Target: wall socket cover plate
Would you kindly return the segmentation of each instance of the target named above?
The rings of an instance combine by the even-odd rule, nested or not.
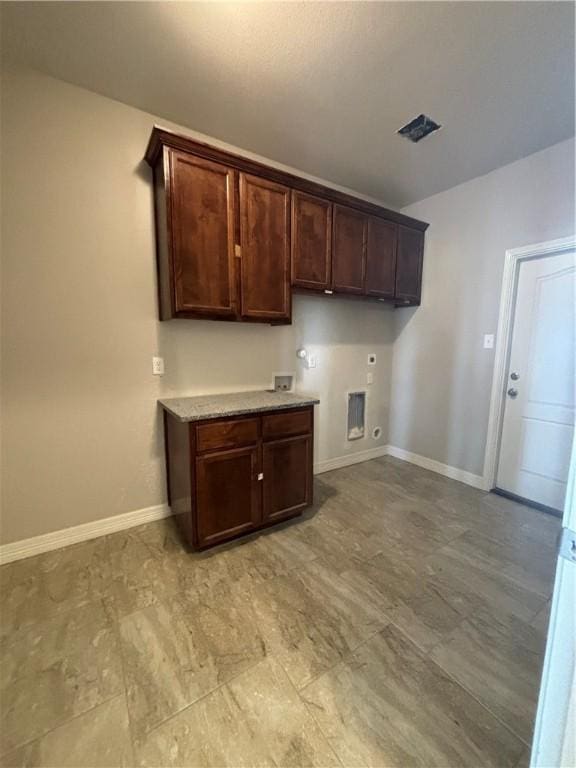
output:
[[[484,349],[490,349],[494,348],[494,334],[485,334],[484,336],[483,345]]]
[[[152,361],[152,371],[153,375],[164,375],[165,372],[164,361],[163,357],[153,356]]]

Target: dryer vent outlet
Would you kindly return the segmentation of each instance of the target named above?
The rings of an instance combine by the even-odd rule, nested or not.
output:
[[[382,433],[382,431],[381,427],[377,426],[372,431],[372,436],[375,440],[380,438]]]

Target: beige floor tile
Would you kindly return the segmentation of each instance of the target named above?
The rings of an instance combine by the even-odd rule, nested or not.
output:
[[[252,597],[256,617],[268,653],[277,657],[296,688],[301,688],[321,673],[335,664],[348,652],[388,623],[385,608],[386,604],[374,590],[370,594],[367,589],[362,593],[334,572],[322,561],[315,561],[293,573],[265,582],[253,590]]]
[[[544,648],[544,639],[538,631],[513,615],[502,620],[502,615],[484,609],[466,620],[441,643],[432,650],[430,657],[452,677],[468,690],[527,744],[531,741]]]
[[[5,752],[40,736],[122,692],[123,682],[118,644],[115,630],[96,621],[82,626],[77,632],[68,632],[63,628],[48,630],[45,656],[42,646],[35,648],[28,661],[22,659],[20,668],[8,661],[5,684],[0,693],[0,753]],[[12,652],[19,658],[19,650],[10,645],[5,652],[9,658]],[[37,640],[42,644],[42,633],[38,630]]]
[[[398,604],[388,611],[389,620],[403,632],[416,645],[426,653],[441,641],[445,636],[459,625],[464,618],[468,606],[459,604],[453,599],[446,599],[442,593],[434,589],[432,585],[426,585],[423,591]]]
[[[390,626],[363,645],[342,663],[306,687],[301,694],[324,734],[345,766],[423,766],[427,768],[451,766],[499,766],[515,766],[524,745],[468,694],[416,649],[400,631]]]
[[[354,563],[352,567],[342,573],[342,578],[354,588],[361,591],[368,588],[378,591],[382,597],[390,607],[421,593],[425,586],[426,576],[422,559],[409,553],[404,558],[397,552],[381,553],[366,561]]]
[[[198,594],[180,594],[168,601],[135,612],[121,619],[120,630],[125,667],[128,704],[135,735],[140,738],[163,721],[208,693],[227,680],[258,662],[264,656],[264,642],[259,635],[250,603],[240,592],[223,582],[220,586],[203,589]]]
[[[278,663],[269,658],[236,678],[152,731],[138,749],[139,764],[143,766],[190,766],[222,768],[229,766],[233,768],[260,766],[298,767],[303,766],[339,766],[340,764]]]
[[[488,607],[493,611],[505,614],[511,613],[525,620],[529,621],[543,605],[546,598],[508,577],[502,569],[490,568],[484,555],[459,550],[459,539],[425,560],[428,571],[428,583],[433,585],[448,598],[449,593],[461,594],[463,600],[468,601],[471,607]]]
[[[124,696],[120,695],[71,720],[47,734],[43,737],[0,758],[0,765],[4,768],[129,768],[134,765],[127,710]]]
[[[14,642],[19,633],[24,633],[35,624],[39,624],[52,617],[82,608],[96,601],[104,594],[108,584],[107,560],[103,555],[103,539],[98,539],[30,558],[29,568],[16,563],[3,566],[4,579],[0,594],[0,611],[2,619],[0,626],[0,643]]]
[[[171,518],[0,567],[0,682],[3,747],[18,764],[90,764],[92,746],[108,728],[111,754],[118,754],[118,765],[130,760],[121,735],[126,718],[109,703],[125,690],[134,734],[147,745],[146,759],[204,764],[329,765],[334,756],[294,703],[294,687],[315,692],[325,710],[310,703],[308,712],[326,720],[329,735],[348,766],[370,763],[381,768],[384,754],[407,765],[514,765],[517,739],[507,731],[529,738],[542,660],[559,520],[387,456],[315,478],[315,504],[300,519],[202,554],[187,551]],[[65,739],[75,739],[69,758],[57,751]],[[473,706],[467,687],[494,712]],[[423,659],[428,651],[449,671],[450,681],[434,662]],[[301,725],[291,730],[284,721],[292,716]],[[381,631],[385,649],[372,639]],[[85,721],[86,739],[76,736]]]
[[[33,675],[41,672],[56,664],[63,659],[80,654],[87,648],[97,647],[101,637],[106,637],[113,627],[101,599],[77,609],[56,615],[40,623],[34,623],[25,631],[20,630],[15,641],[5,645],[0,660],[0,689],[21,677]]]

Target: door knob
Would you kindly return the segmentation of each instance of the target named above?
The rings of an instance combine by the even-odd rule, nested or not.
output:
[[[518,390],[512,387],[507,390],[507,393],[510,398],[516,398],[518,394]]]
[[[513,372],[510,374],[510,378],[514,381],[515,381],[519,380],[520,376],[519,373],[515,372]]]

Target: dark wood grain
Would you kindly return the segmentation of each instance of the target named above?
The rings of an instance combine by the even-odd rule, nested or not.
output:
[[[235,213],[233,183],[233,171],[227,167],[201,159],[187,153],[172,151],[170,158],[171,213],[170,221],[174,280],[174,314],[192,312],[205,315],[232,316],[236,315],[236,302],[234,264],[234,241]]]
[[[274,524],[278,520],[298,514],[312,501],[313,453],[313,407],[307,406],[275,412],[206,420],[195,423],[182,423],[169,414],[164,414],[166,459],[169,488],[169,504],[186,541],[193,549],[204,549]],[[267,505],[267,514],[263,516],[263,504]]]
[[[165,445],[166,451],[167,479],[169,486],[169,503],[176,522],[186,542],[192,547],[196,545],[194,505],[194,468],[193,464],[194,446],[194,437],[189,424],[180,422],[164,412]]]
[[[309,434],[270,442],[263,444],[263,471],[264,477],[263,500],[263,522],[285,518],[298,514],[311,503],[312,474],[309,470],[311,460],[312,438]]]
[[[263,439],[267,440],[311,433],[312,429],[313,417],[313,408],[305,408],[307,409],[289,410],[277,413],[263,414],[262,419],[262,431]]]
[[[210,422],[196,426],[196,444],[198,453],[219,449],[247,446],[256,444],[259,438],[260,419],[256,418]]]
[[[290,263],[290,191],[287,187],[256,177],[240,173],[241,271],[241,315],[246,318],[274,321],[291,321],[291,296],[289,279]]]
[[[398,228],[396,224],[376,217],[369,217],[368,222],[367,236],[366,259],[365,290],[366,295],[384,298],[394,298],[395,290],[397,232]]]
[[[329,201],[294,190],[292,194],[292,285],[317,290],[330,289],[332,222],[332,205]]]
[[[175,309],[172,246],[171,227],[169,227],[170,213],[170,177],[169,148],[164,148],[153,169],[155,226],[157,278],[157,286],[159,314],[161,320],[168,320],[175,316]]]
[[[333,212],[332,278],[332,287],[334,291],[345,293],[362,294],[364,289],[365,256],[367,217],[362,213],[352,208],[335,205]]]
[[[259,459],[259,448],[249,447],[225,451],[221,451],[200,456],[196,459],[197,481],[196,489],[197,507],[198,542],[200,547],[212,545],[247,532],[257,527],[261,519],[261,500],[260,483],[258,479]]]
[[[395,290],[396,299],[405,304],[419,304],[421,297],[421,288],[424,240],[423,232],[409,227],[399,226],[398,233],[398,245]]]

